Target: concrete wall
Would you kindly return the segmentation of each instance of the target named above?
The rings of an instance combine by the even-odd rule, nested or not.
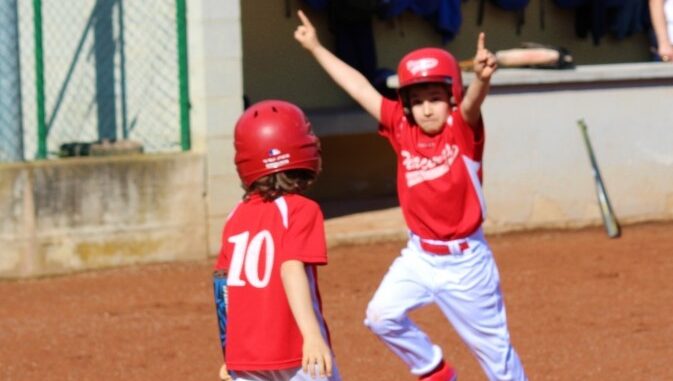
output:
[[[196,154],[170,154],[166,155],[140,155],[116,158],[94,158],[59,160],[0,166],[0,278],[54,274],[137,263],[205,258],[207,254],[206,220],[204,172],[204,156]]]
[[[243,70],[240,10],[238,1],[203,0],[193,1],[189,0],[188,4],[190,87],[192,133],[193,150],[204,154],[206,162],[206,185],[208,252],[214,254],[219,250],[221,230],[227,214],[243,195],[234,165],[233,130],[236,121],[243,110]]]
[[[505,229],[558,226],[574,226],[600,223],[600,217],[589,159],[577,125],[577,119],[584,119],[588,126],[589,135],[615,212],[622,222],[673,219],[673,113],[669,102],[673,93],[673,65],[652,63],[585,66],[575,71],[550,73],[527,70],[502,71],[494,82],[494,86],[483,108],[486,122],[488,141],[484,158],[485,187],[489,210],[489,221],[493,228]]]

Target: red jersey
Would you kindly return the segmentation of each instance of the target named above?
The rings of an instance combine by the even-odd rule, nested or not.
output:
[[[400,205],[407,225],[412,232],[424,239],[447,240],[465,238],[479,228],[485,217],[485,206],[481,183],[481,165],[484,143],[483,123],[478,123],[476,137],[474,130],[465,122],[459,109],[455,109],[449,116],[443,130],[434,136],[427,135],[417,126],[411,124],[403,113],[402,103],[383,98],[381,109],[381,123],[379,127],[379,133],[388,139],[397,155],[397,188]]]
[[[276,370],[301,366],[303,339],[290,309],[280,275],[281,263],[293,259],[306,263],[307,274],[315,313],[326,338],[327,328],[323,319],[315,265],[327,264],[323,214],[316,203],[300,195],[286,195],[273,201],[264,201],[260,196],[256,195],[239,204],[229,216],[223,231],[221,249],[215,268],[219,270],[227,270],[228,314],[226,352],[226,363],[228,368],[234,370]]]

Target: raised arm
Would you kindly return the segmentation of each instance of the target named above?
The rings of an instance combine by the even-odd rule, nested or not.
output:
[[[490,83],[491,77],[497,68],[497,61],[495,55],[485,47],[485,35],[482,31],[478,36],[477,48],[473,65],[475,77],[468,87],[461,104],[461,110],[464,120],[472,126],[476,125],[479,121],[481,117],[481,106],[490,88]]]
[[[289,305],[303,338],[303,345],[302,366],[305,371],[315,377],[317,365],[319,375],[323,377],[332,375],[332,357],[331,352],[322,335],[313,307],[304,263],[297,260],[288,260],[281,265],[281,277]]]
[[[651,20],[654,32],[655,32],[657,43],[657,54],[661,57],[662,61],[669,62],[673,62],[673,43],[669,38],[667,28],[667,22],[664,11],[664,0],[649,0],[649,7]]]
[[[327,49],[320,43],[315,29],[306,15],[300,9],[298,13],[301,23],[295,31],[294,37],[305,49],[309,51],[321,66],[335,82],[370,114],[380,122],[380,108],[382,96],[361,73],[344,62]]]

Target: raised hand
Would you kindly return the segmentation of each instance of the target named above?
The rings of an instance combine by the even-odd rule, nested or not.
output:
[[[661,58],[662,62],[673,62],[673,46],[669,44],[665,45],[659,46],[658,53]]]
[[[477,48],[473,64],[475,75],[480,79],[485,80],[489,80],[497,68],[497,61],[495,55],[485,47],[485,33],[481,32],[478,37]]]
[[[297,13],[301,23],[296,29],[294,33],[294,38],[307,50],[311,51],[320,45],[315,28],[311,23],[307,16],[306,16],[301,9]]]

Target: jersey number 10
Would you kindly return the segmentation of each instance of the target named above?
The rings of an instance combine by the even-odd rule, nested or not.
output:
[[[252,287],[263,288],[267,286],[270,280],[274,259],[274,252],[275,248],[272,235],[266,230],[262,230],[249,240],[250,232],[246,232],[229,237],[227,241],[234,245],[234,249],[229,268],[228,279],[228,286],[246,286],[246,281],[241,278],[242,272],[245,271],[245,277]],[[264,247],[265,265],[263,276],[259,275],[259,264],[262,247]]]

